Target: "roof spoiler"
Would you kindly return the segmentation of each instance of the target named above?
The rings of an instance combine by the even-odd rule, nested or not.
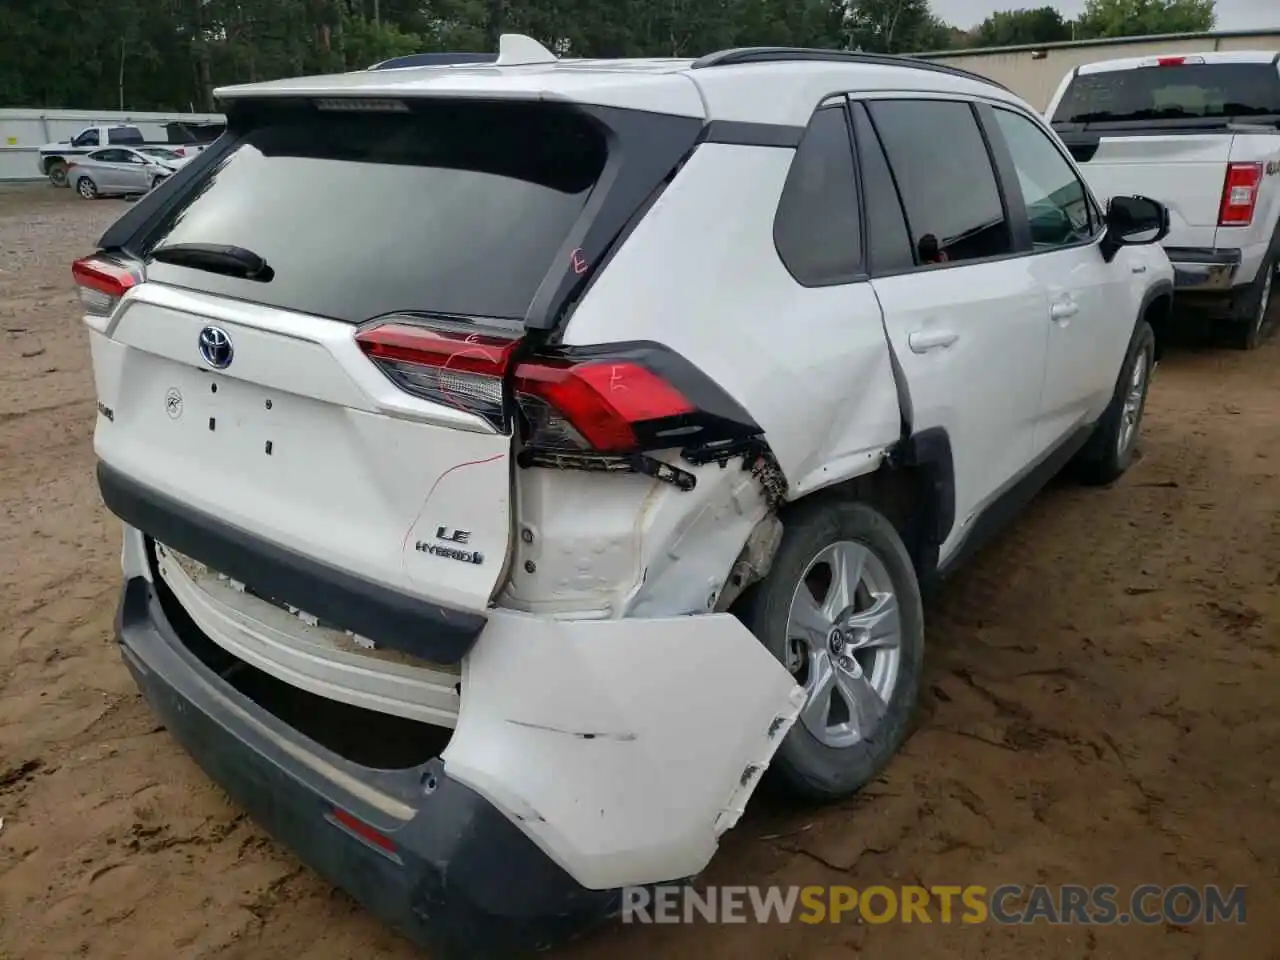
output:
[[[556,63],[557,56],[536,40],[520,34],[504,34],[500,37],[499,54],[455,52],[413,54],[392,58],[370,66],[367,70],[379,70],[426,66],[445,66],[479,64],[493,64],[497,66],[523,66]]]

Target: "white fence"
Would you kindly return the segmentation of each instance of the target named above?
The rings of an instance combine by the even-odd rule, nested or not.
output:
[[[167,140],[166,123],[178,121],[193,122],[222,121],[225,117],[215,114],[19,109],[0,109],[0,182],[40,179],[42,175],[39,168],[38,149],[48,143],[69,139],[88,126],[126,123],[138,126],[146,139],[162,142]]]

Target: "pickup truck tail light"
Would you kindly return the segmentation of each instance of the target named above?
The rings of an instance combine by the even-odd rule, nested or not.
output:
[[[355,337],[361,349],[398,387],[410,394],[479,415],[499,430],[505,428],[505,396],[510,396],[517,411],[526,448],[543,453],[585,453],[622,456],[650,451],[727,442],[759,435],[761,430],[741,407],[698,368],[663,345],[647,342],[554,348],[531,356],[520,350],[521,340],[442,325],[391,321],[364,330]]]
[[[1253,162],[1249,163],[1228,163],[1220,206],[1219,226],[1248,226],[1252,221],[1257,199],[1259,185],[1262,178],[1263,164]]]

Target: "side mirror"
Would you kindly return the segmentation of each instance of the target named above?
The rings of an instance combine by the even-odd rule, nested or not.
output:
[[[1105,220],[1106,233],[1101,244],[1106,261],[1111,260],[1120,247],[1128,245],[1145,245],[1159,242],[1169,234],[1170,220],[1167,208],[1162,204],[1149,198],[1140,196],[1115,196],[1108,202]]]

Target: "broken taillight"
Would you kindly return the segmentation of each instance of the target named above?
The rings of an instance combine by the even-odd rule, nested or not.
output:
[[[101,256],[90,256],[75,261],[72,265],[72,271],[85,311],[92,316],[105,317],[110,315],[128,291],[140,282],[140,274],[121,264]]]
[[[363,330],[355,337],[362,349],[398,387],[413,395],[481,416],[496,428],[504,429],[504,381],[509,381],[527,447],[536,450],[620,455],[677,447],[694,446],[758,435],[761,430],[740,406],[695,366],[659,344],[645,342],[578,348],[555,348],[542,354],[524,355],[517,352],[518,338],[448,326],[391,321]]]
[[[1251,224],[1257,199],[1259,184],[1262,178],[1263,164],[1258,162],[1228,163],[1220,206],[1219,226],[1246,226]]]

